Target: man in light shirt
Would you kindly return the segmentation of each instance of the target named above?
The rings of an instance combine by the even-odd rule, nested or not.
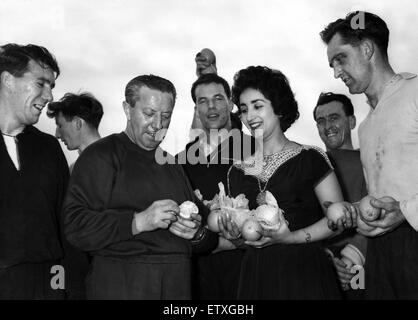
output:
[[[322,40],[327,44],[327,53],[330,66],[334,71],[335,78],[341,78],[352,94],[366,94],[370,108],[369,114],[359,127],[360,152],[369,194],[379,200],[371,201],[371,205],[382,210],[380,218],[372,222],[368,222],[369,228],[359,226],[358,231],[369,236],[365,274],[366,296],[372,299],[418,299],[418,274],[415,269],[418,264],[418,148],[418,80],[415,74],[407,73],[396,73],[390,65],[387,52],[389,37],[389,31],[385,22],[376,15],[366,12],[352,12],[344,19],[339,19],[329,24],[321,33]],[[346,219],[346,226],[352,225],[351,219]]]

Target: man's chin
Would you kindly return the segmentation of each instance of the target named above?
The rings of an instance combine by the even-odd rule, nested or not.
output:
[[[162,141],[157,141],[149,139],[149,141],[144,146],[146,150],[153,150],[157,148],[161,142]]]
[[[342,146],[338,144],[327,144],[326,146],[328,150],[335,150],[340,148]]]
[[[352,94],[362,94],[364,91],[359,88],[352,85],[348,87],[349,93]]]

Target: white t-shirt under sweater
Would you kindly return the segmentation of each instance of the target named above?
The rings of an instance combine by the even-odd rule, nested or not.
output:
[[[17,144],[16,139],[15,137],[3,134],[4,143],[5,143],[7,151],[17,170],[20,170],[20,166],[19,162]]]

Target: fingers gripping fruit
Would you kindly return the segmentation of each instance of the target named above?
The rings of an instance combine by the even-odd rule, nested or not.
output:
[[[368,195],[361,199],[361,200],[359,204],[359,208],[361,217],[364,221],[373,221],[379,219],[380,213],[381,215],[381,210],[378,208],[373,207],[370,202],[371,200],[375,200],[375,198],[371,196]]]
[[[180,211],[179,213],[180,217],[184,218],[185,219],[190,219],[193,212],[194,213],[199,213],[199,210],[195,203],[194,203],[190,201],[184,201],[179,207]]]
[[[332,221],[333,223],[337,223],[338,220],[344,217],[346,212],[347,212],[347,208],[345,207],[344,203],[340,202],[336,202],[332,204],[327,208],[327,210],[326,215],[328,219]]]
[[[212,210],[207,219],[207,226],[209,229],[210,230],[216,233],[219,233],[220,231],[218,223],[219,216],[221,213],[221,211],[219,210],[214,210],[213,212]]]
[[[254,241],[260,239],[262,229],[278,229],[284,220],[283,212],[279,207],[275,198],[268,190],[265,197],[266,203],[258,207],[254,210],[249,210],[248,205],[249,202],[243,193],[234,198],[226,195],[224,185],[221,183],[218,184],[220,191],[217,197],[219,210],[213,210],[208,218],[208,228],[212,231],[219,232],[218,217],[221,214],[228,214],[241,231],[243,238],[247,240]]]

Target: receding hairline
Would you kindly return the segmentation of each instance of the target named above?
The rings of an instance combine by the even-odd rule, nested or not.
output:
[[[222,89],[222,90],[226,97],[227,97],[227,93],[223,84],[221,83],[220,83],[213,81],[214,82],[210,82],[206,83],[204,82],[197,84],[194,90],[195,92],[195,96],[199,87],[200,87],[212,85],[220,86]]]
[[[129,91],[132,93],[131,98],[135,103],[140,100],[140,93],[142,88],[146,88],[146,89],[155,91],[163,93],[169,94],[172,100],[174,106],[174,104],[175,100],[173,92],[168,91],[159,89],[157,88],[153,88],[144,83],[136,83],[129,86]]]

